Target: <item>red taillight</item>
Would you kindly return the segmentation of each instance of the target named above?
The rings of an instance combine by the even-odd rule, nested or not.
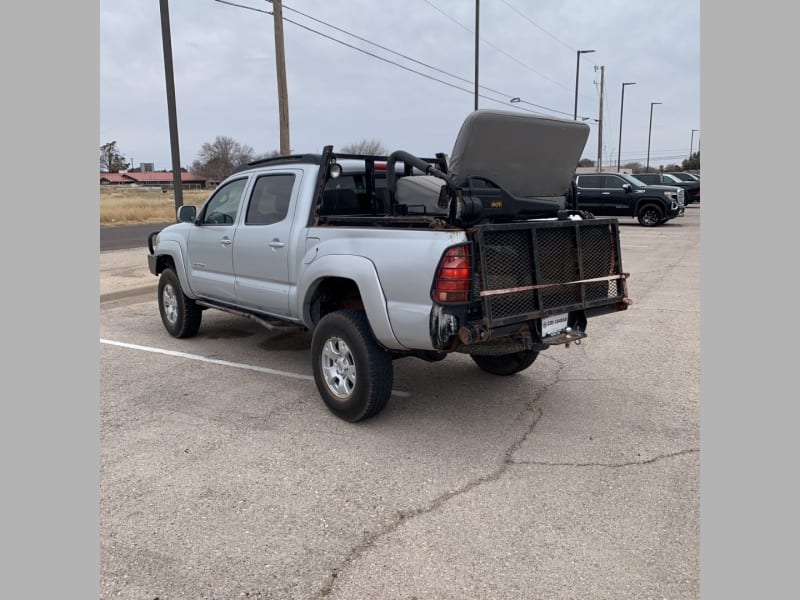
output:
[[[432,299],[438,303],[461,303],[468,302],[472,276],[471,265],[468,245],[460,245],[449,248],[444,254],[437,270],[432,291]]]

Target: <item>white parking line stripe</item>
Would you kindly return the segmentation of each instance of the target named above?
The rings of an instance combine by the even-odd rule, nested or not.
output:
[[[313,376],[294,373],[246,364],[238,363],[175,351],[103,339],[100,339],[100,343],[161,354],[182,358],[237,368],[245,369],[264,373],[309,381],[314,381]],[[392,395],[400,397],[409,397],[410,393],[397,390],[392,390]]]

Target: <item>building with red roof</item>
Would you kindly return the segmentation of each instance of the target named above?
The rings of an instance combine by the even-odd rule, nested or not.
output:
[[[114,173],[107,173],[101,172],[99,181],[101,185],[113,185],[136,186],[171,188],[173,185],[173,176],[172,172],[130,172],[125,171]],[[205,177],[200,176],[185,172],[181,172],[181,180],[182,186],[189,188],[194,188],[205,189],[207,181]]]

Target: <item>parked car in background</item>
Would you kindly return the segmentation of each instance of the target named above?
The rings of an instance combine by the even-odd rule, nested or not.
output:
[[[666,185],[677,186],[683,188],[685,192],[685,201],[686,205],[700,202],[700,181],[686,181],[671,173],[638,173],[634,176],[649,185]]]
[[[642,226],[650,227],[658,225],[683,214],[684,210],[684,192],[681,187],[660,185],[647,185],[636,177],[624,173],[608,172],[576,174],[574,178],[577,208],[591,213],[597,216],[635,217]]]
[[[670,171],[671,172],[665,172],[666,174],[671,175],[680,179],[683,181],[700,181],[700,177],[694,173],[683,171],[674,172]]]

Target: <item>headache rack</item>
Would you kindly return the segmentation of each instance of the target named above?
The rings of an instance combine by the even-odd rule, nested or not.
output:
[[[577,310],[584,310],[588,315],[627,309],[629,303],[626,283],[627,273],[623,273],[620,257],[619,226],[616,219],[590,219],[586,220],[555,220],[479,225],[474,228],[474,239],[477,249],[477,275],[473,297],[481,299],[484,327],[493,328]]]

